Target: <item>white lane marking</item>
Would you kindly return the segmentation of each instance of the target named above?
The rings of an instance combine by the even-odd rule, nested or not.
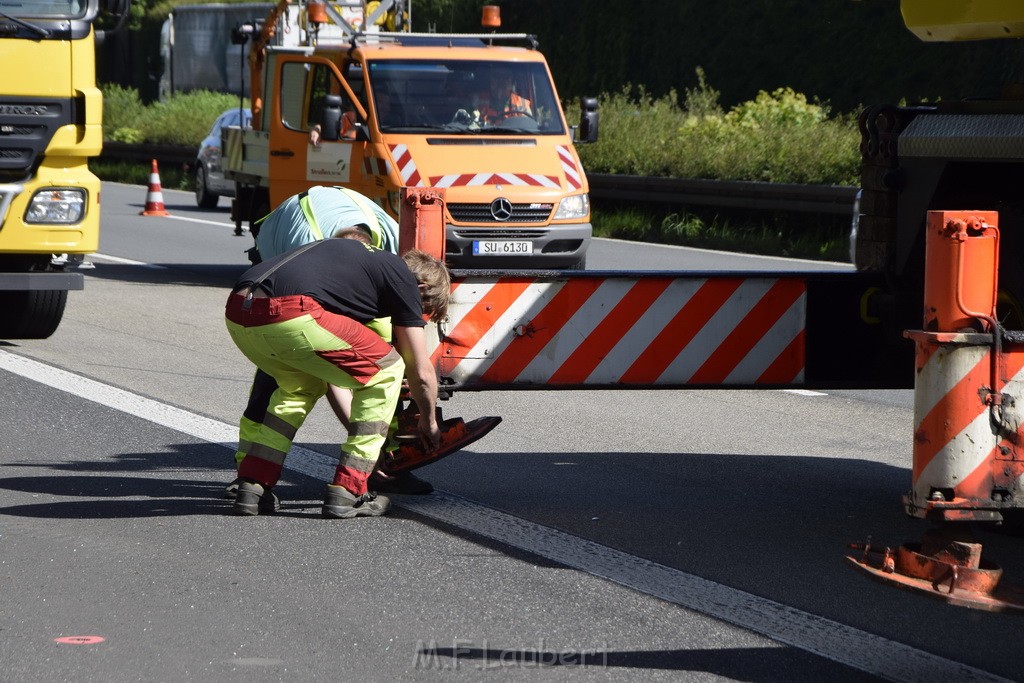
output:
[[[131,265],[156,269],[167,269],[167,267],[165,266],[144,262],[98,253],[90,254],[88,259],[96,259],[124,265]]]
[[[754,595],[498,511],[451,494],[438,491],[428,497],[400,501],[399,506],[460,529],[467,530],[638,591],[721,620],[860,671],[894,681],[1007,681],[994,674]],[[0,368],[46,385],[235,451],[237,427],[196,414],[8,352],[0,350]],[[332,478],[337,459],[296,445],[289,454],[288,469],[325,481]]]
[[[784,389],[780,391],[785,393],[789,393],[802,396],[825,396],[829,395],[826,393],[803,389]]]
[[[195,218],[191,217],[187,217],[170,215],[164,217],[170,219],[196,223],[200,223],[210,225],[221,227],[228,227],[234,229],[234,224]]]

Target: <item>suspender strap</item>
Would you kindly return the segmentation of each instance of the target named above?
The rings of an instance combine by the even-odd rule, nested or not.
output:
[[[378,217],[370,204],[364,196],[359,193],[344,187],[338,186],[333,186],[337,189],[342,192],[352,200],[359,208],[366,219],[365,223],[370,232],[372,245],[378,248],[383,248],[383,232],[380,226]]]
[[[368,230],[369,228],[372,245],[378,248],[383,248],[383,234],[376,213],[364,197],[358,193],[347,188],[339,186],[332,186],[340,191],[353,201],[363,214]],[[324,234],[318,223],[311,205],[308,190],[299,194],[298,199],[300,208],[316,240],[324,240]]]
[[[323,232],[319,226],[311,206],[308,191],[305,191],[299,194],[298,199],[299,206],[311,230],[315,239],[319,241],[324,239]]]
[[[245,290],[245,299],[242,304],[242,309],[248,311],[252,305],[253,294],[262,284],[271,275],[282,266],[302,253],[321,243],[320,241],[316,241],[301,246],[295,249],[290,252],[273,266],[256,281]]]

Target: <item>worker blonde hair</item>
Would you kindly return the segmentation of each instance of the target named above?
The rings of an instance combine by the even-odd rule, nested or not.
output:
[[[332,236],[336,238],[353,239],[367,244],[372,245],[372,238],[369,229],[360,224],[359,225],[349,226],[338,231]]]
[[[424,312],[429,315],[431,320],[439,323],[447,314],[451,293],[451,277],[447,266],[440,260],[420,250],[408,250],[402,257],[404,261],[419,283]]]

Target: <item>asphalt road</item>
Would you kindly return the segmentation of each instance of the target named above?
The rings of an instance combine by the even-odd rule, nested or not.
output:
[[[395,497],[396,509],[385,519],[321,520],[322,481],[342,433],[324,406],[302,428],[279,492],[284,508],[276,517],[235,518],[220,494],[232,475],[233,426],[245,401],[252,368],[229,342],[221,319],[226,290],[244,267],[248,237],[233,237],[226,209],[198,211],[190,194],[164,191],[170,218],[139,217],[146,188],[104,183],[102,244],[84,291],[71,293],[64,323],[50,340],[1,343],[0,536],[0,679],[16,681],[93,680],[340,680],[501,679],[818,681],[1023,679],[1017,616],[973,611],[877,584],[852,571],[843,560],[847,543],[867,539],[892,544],[919,539],[926,527],[902,514],[898,498],[910,485],[912,392],[650,391],[485,392],[458,394],[444,404],[445,415],[504,417],[498,429],[462,453],[421,470],[439,491],[424,497]],[[838,264],[817,264],[599,240],[587,261],[592,269],[788,270],[849,268]],[[981,531],[988,557],[1004,566],[1007,582],[1024,584],[1024,547],[1018,538]]]

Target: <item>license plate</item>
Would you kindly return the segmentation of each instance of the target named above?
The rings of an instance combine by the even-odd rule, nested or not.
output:
[[[473,242],[473,254],[482,256],[493,255],[508,255],[533,254],[533,245],[531,241],[480,240]]]

